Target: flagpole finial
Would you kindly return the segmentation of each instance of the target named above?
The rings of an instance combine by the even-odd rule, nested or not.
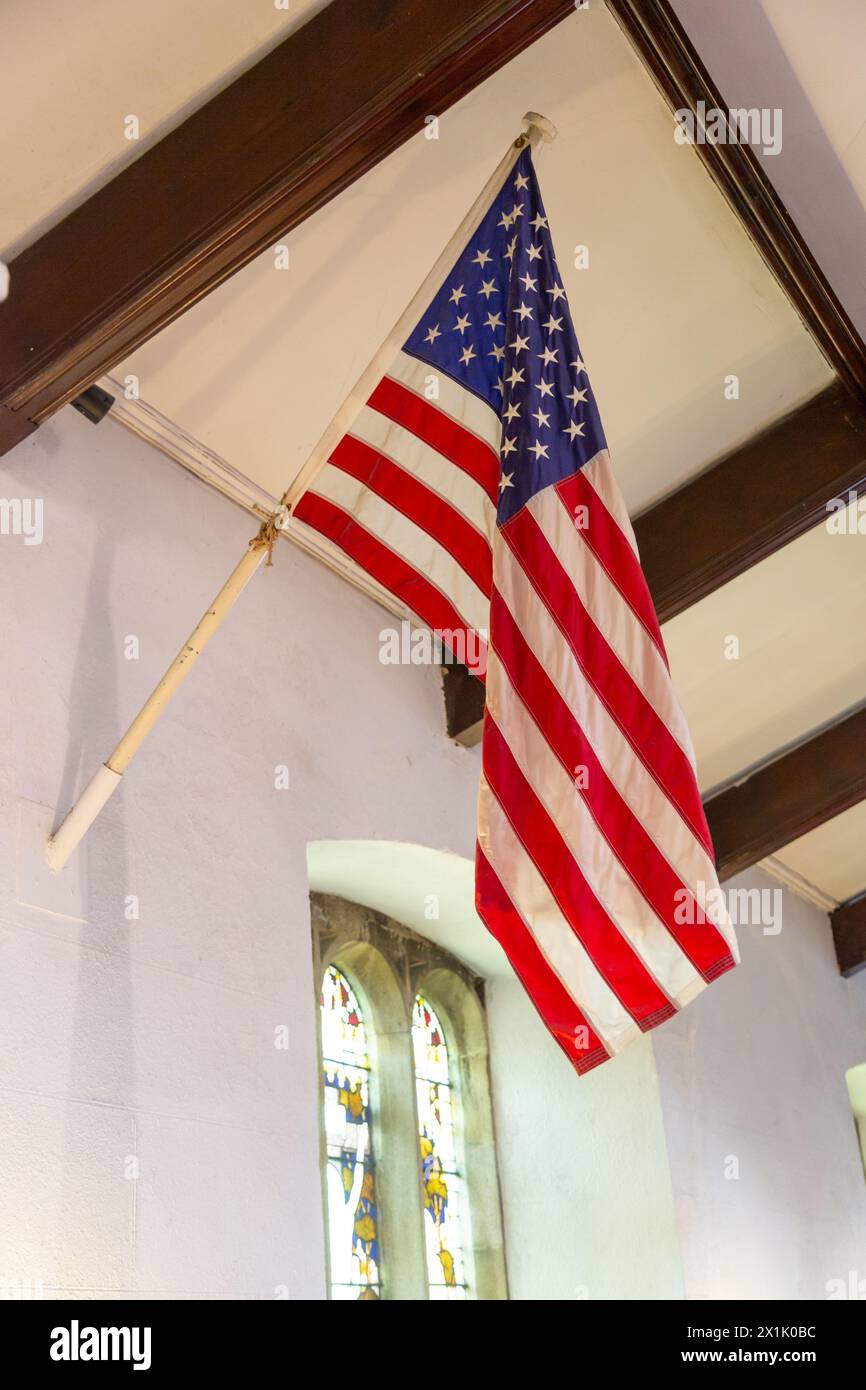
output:
[[[525,134],[534,146],[540,142],[549,143],[556,139],[557,129],[550,120],[537,112],[528,111],[523,118],[523,123]]]

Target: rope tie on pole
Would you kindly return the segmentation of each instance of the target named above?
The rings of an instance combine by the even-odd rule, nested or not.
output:
[[[279,534],[284,528],[286,520],[289,514],[289,509],[285,504],[281,503],[274,512],[262,524],[257,535],[249,541],[249,548],[267,547],[267,558],[266,567],[273,567],[273,550]]]

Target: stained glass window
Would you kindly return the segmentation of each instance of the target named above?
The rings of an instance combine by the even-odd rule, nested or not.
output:
[[[457,1164],[453,1099],[447,1046],[443,1028],[431,1004],[419,994],[414,1002],[412,1030],[424,1199],[424,1222],[429,1292],[431,1299],[463,1299],[466,1295],[460,1212],[466,1197]]]
[[[331,1284],[331,1297],[338,1300],[369,1299],[381,1297],[378,1219],[370,1107],[370,1066],[365,1026],[360,1004],[346,976],[332,964],[324,973],[321,998],[321,1023],[324,1081],[324,1117],[326,1144],[326,1172]]]

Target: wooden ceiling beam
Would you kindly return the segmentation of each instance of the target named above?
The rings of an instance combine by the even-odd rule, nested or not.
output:
[[[10,297],[0,308],[0,454],[6,451],[71,398],[345,188],[422,127],[426,116],[438,115],[574,10],[571,0],[377,0],[335,0],[108,183],[10,263]]]
[[[830,502],[866,494],[866,407],[837,382],[638,517],[634,524],[642,564],[660,621],[667,621],[831,516]]]
[[[866,705],[762,766],[741,781],[703,802],[715,850],[719,879],[728,879],[866,798]]]
[[[830,916],[835,948],[841,974],[848,978],[866,966],[866,890],[843,903],[832,912]]]

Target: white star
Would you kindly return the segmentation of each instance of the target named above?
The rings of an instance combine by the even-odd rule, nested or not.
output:
[[[537,281],[527,273],[527,274],[518,278],[524,283],[526,291],[528,292],[537,288]]]
[[[543,380],[539,380],[537,387],[544,399],[552,394],[554,388],[553,383]]]
[[[557,350],[545,347],[542,353],[538,354],[539,358],[544,364],[545,366],[557,361]]]
[[[469,345],[464,349],[460,355],[461,362],[467,365],[476,355],[471,345]]]
[[[547,230],[548,226],[547,218],[540,214],[536,214],[536,218],[532,219],[531,224],[536,231],[538,231],[543,228]]]
[[[510,228],[515,218],[511,215],[503,212],[497,226],[500,226],[506,229],[506,230]]]
[[[524,338],[519,334],[517,334],[516,339],[510,346],[516,353],[522,350],[527,350],[529,343],[529,338]]]
[[[494,292],[499,293],[498,289],[495,284],[494,280],[488,280],[490,281],[484,280],[481,287],[478,291],[479,294],[483,294],[488,301],[490,296]]]
[[[524,174],[518,174],[516,177],[514,186],[516,191],[521,191],[529,186],[529,180]]]
[[[538,259],[542,254],[542,248],[531,244],[528,248],[527,253],[531,261]]]
[[[548,320],[543,326],[545,330],[551,333],[561,331],[563,322],[562,318],[556,318],[551,314]]]
[[[490,253],[479,249],[476,255],[473,259],[472,263],[482,267],[491,259]]]
[[[513,403],[509,403],[504,412],[504,418],[510,422],[519,416],[520,410],[520,405]]]
[[[459,302],[465,295],[462,284],[458,287],[453,288],[450,297],[450,301],[459,306]]]
[[[561,286],[555,285],[547,292],[554,297],[554,303],[557,303],[560,298],[565,298],[565,291]]]
[[[512,452],[516,451],[517,445],[515,439],[505,437],[502,441],[501,446],[501,450],[504,455],[507,456]]]
[[[503,358],[505,350],[504,346],[500,346],[494,345],[491,351],[488,355],[494,356],[496,360],[500,360]]]
[[[537,462],[541,457],[548,458],[548,446],[544,445],[537,441],[534,445],[530,446],[528,452],[535,452]]]
[[[485,321],[486,326],[494,330],[500,326],[503,326],[504,322],[500,313],[489,313]]]
[[[567,397],[575,406],[586,399],[586,391],[574,387]]]
[[[584,372],[586,371],[585,364],[579,355],[576,360],[568,364],[573,367],[577,373]]]
[[[498,391],[500,395],[504,395],[504,389],[501,378],[494,384],[494,389]]]
[[[437,324],[428,331],[425,339],[428,343],[433,344],[438,336],[442,336],[438,324]]]
[[[470,320],[468,315],[458,316],[457,320],[454,326],[454,331],[460,331],[461,335],[470,325]]]
[[[533,316],[533,312],[531,308],[522,302],[514,311],[520,318],[522,323],[527,317],[531,319]]]
[[[513,475],[503,473],[500,478],[499,486],[500,492],[504,491],[507,488],[513,486]]]
[[[570,441],[573,442],[576,437],[583,437],[585,425],[582,423],[571,422],[568,427],[561,432],[570,434]]]
[[[516,202],[513,205],[510,216],[512,221],[516,221],[522,214],[523,210],[523,205]]]
[[[536,419],[540,428],[545,427],[549,427],[549,415],[543,412],[539,409],[531,415]]]
[[[523,383],[524,377],[523,370],[515,367],[506,379],[513,388],[515,385]]]
[[[518,239],[515,235],[505,252],[505,258],[511,260],[513,257],[518,243]]]

